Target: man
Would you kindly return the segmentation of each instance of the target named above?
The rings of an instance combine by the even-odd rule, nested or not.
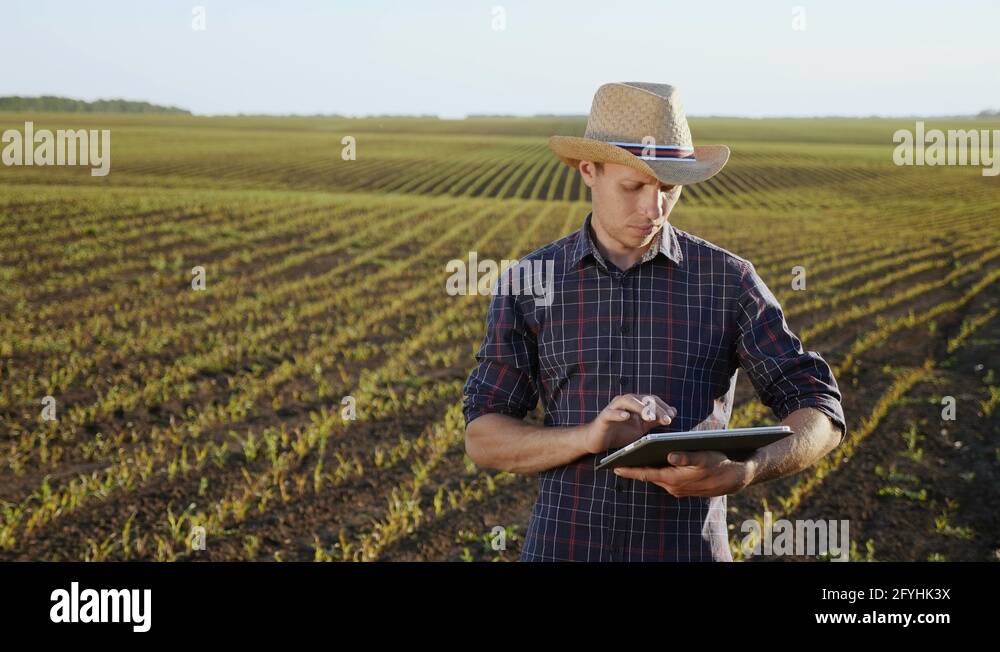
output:
[[[522,261],[551,261],[552,276],[544,302],[531,291],[510,293],[512,270],[497,287],[487,317],[486,336],[465,387],[466,452],[477,465],[520,473],[538,473],[539,493],[526,533],[521,560],[648,561],[731,561],[726,518],[726,496],[751,485],[802,471],[835,448],[847,433],[840,393],[829,366],[817,353],[805,350],[786,324],[781,307],[749,261],[669,224],[668,219],[684,185],[709,179],[727,163],[730,149],[721,145],[694,146],[676,89],[668,85],[633,82],[602,85],[596,93],[584,138],[552,136],[548,145],[562,161],[579,171],[592,192],[592,208],[580,230],[527,255]],[[795,434],[758,450],[747,461],[735,461],[716,451],[671,453],[664,468],[594,469],[598,459],[650,432],[718,428],[728,426],[739,366],[746,370],[761,400]],[[544,427],[530,426],[522,420],[542,397],[545,410]],[[655,397],[655,414],[642,415],[645,396]]]

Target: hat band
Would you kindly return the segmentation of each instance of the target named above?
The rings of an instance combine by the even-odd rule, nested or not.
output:
[[[696,161],[693,147],[684,147],[665,145],[651,145],[640,143],[633,143],[609,141],[609,144],[615,145],[644,160],[667,160],[688,161],[692,162]]]

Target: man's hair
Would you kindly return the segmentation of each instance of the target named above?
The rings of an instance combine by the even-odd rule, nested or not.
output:
[[[602,174],[604,170],[604,163],[600,161],[596,161],[595,160],[594,165],[596,172],[597,175]]]

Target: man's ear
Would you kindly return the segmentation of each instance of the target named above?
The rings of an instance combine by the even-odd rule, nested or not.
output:
[[[578,162],[578,169],[584,182],[588,187],[592,187],[596,173],[596,168],[593,161],[582,160]]]

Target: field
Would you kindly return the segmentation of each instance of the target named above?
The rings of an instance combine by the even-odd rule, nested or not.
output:
[[[461,391],[483,333],[488,297],[447,295],[445,264],[476,250],[480,258],[516,258],[579,227],[590,206],[586,186],[544,146],[549,134],[581,135],[585,121],[553,118],[464,120],[207,117],[0,113],[0,127],[111,128],[113,163],[109,177],[92,177],[84,167],[0,167],[0,560],[516,560],[537,489],[535,479],[477,468],[464,454]],[[842,388],[850,437],[834,454],[800,475],[757,486],[730,498],[733,545],[738,557],[739,522],[770,510],[775,518],[849,519],[854,560],[996,560],[1000,552],[1000,419],[1000,177],[983,177],[978,167],[899,167],[892,164],[892,132],[914,124],[898,120],[766,120],[692,119],[695,142],[730,144],[734,155],[722,175],[684,191],[671,222],[753,261],[782,304],[792,330],[829,361]],[[773,423],[741,371],[732,427]],[[497,525],[507,532],[507,550],[494,552],[488,544]],[[357,138],[357,160],[341,160],[343,136]],[[194,526],[204,527],[206,548],[193,551],[187,542]],[[807,290],[791,289],[791,269],[807,269]],[[955,398],[956,420],[942,420],[942,397]],[[205,268],[205,291],[192,289],[192,267]],[[344,396],[355,399],[357,419],[342,419]],[[43,397],[51,397],[57,420],[43,420]],[[996,121],[933,126],[998,128]]]

